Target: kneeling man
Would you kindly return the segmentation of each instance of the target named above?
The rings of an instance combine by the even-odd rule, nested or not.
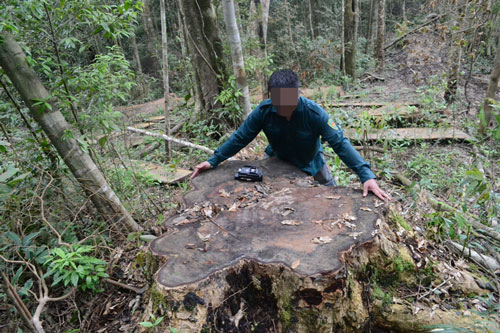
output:
[[[195,178],[201,171],[217,167],[218,164],[234,155],[247,145],[263,130],[269,142],[265,152],[267,156],[275,156],[296,166],[305,172],[313,176],[318,182],[327,186],[332,186],[336,185],[323,155],[323,151],[320,139],[327,141],[345,164],[358,174],[364,188],[363,195],[366,196],[369,191],[373,192],[378,198],[391,200],[390,196],[380,189],[368,164],[352,146],[339,127],[319,105],[298,94],[299,82],[297,74],[290,70],[284,69],[273,72],[268,83],[268,89],[272,97],[264,101],[257,106],[238,129],[223,145],[218,148],[208,160],[196,166],[191,179]]]

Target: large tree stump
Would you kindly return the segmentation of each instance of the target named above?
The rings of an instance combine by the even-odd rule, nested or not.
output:
[[[160,295],[168,317],[169,325],[183,332],[213,331],[262,332],[358,332],[370,329],[373,322],[381,321],[378,326],[401,328],[404,323],[397,323],[398,316],[389,316],[382,305],[373,312],[374,304],[367,279],[360,273],[369,265],[385,266],[390,276],[392,259],[398,256],[413,264],[412,259],[405,247],[399,248],[384,235],[384,229],[388,229],[379,210],[382,203],[372,195],[364,198],[361,191],[349,188],[319,186],[297,169],[275,159],[251,162],[264,172],[264,180],[260,183],[243,183],[233,179],[237,169],[248,162],[230,161],[216,169],[203,174],[194,181],[195,189],[184,197],[186,207],[182,212],[167,221],[168,233],[154,241],[150,247],[153,254],[162,258],[165,263],[156,274],[156,295]],[[417,330],[419,323],[412,323],[412,330]]]
[[[151,243],[151,251],[168,259],[156,276],[157,285],[167,297],[174,313],[170,326],[195,331],[205,327],[228,330],[251,330],[253,326],[264,329],[328,330],[332,328],[356,330],[364,326],[370,315],[362,302],[362,287],[354,281],[348,282],[349,275],[343,256],[354,248],[373,241],[380,216],[377,212],[375,196],[363,198],[361,191],[347,188],[318,186],[297,169],[275,159],[254,162],[264,173],[264,181],[260,183],[244,183],[234,180],[234,174],[244,162],[229,162],[215,170],[204,174],[195,180],[195,190],[185,196],[186,210],[168,221],[169,233]]]

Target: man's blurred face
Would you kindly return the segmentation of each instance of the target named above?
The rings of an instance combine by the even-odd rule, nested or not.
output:
[[[271,98],[272,104],[278,112],[280,116],[286,117],[289,121],[298,104],[298,88],[271,88]]]

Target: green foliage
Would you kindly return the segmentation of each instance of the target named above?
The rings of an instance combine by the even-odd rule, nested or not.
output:
[[[148,328],[153,328],[157,327],[163,320],[164,318],[164,316],[162,316],[157,318],[153,315],[155,314],[150,314],[150,317],[152,321],[146,321],[138,323],[143,327]],[[171,327],[170,332],[173,332]]]
[[[117,193],[120,197],[125,199],[129,199],[135,196],[139,192],[138,184],[148,187],[153,186],[158,183],[156,179],[146,170],[142,168],[126,168],[118,167],[106,170],[112,184],[114,184],[114,188]]]
[[[432,238],[445,238],[449,237],[453,239],[458,239],[463,242],[468,242],[471,228],[470,224],[467,221],[462,214],[443,211],[438,211],[426,215],[428,219],[427,224],[430,232],[429,235]]]
[[[382,305],[385,307],[387,307],[391,305],[393,300],[393,296],[392,293],[386,292],[380,287],[379,286],[375,286],[373,290],[373,296],[374,298],[382,301]]]
[[[490,103],[492,116],[494,118],[495,122],[494,127],[490,128],[490,127],[486,125],[486,123],[483,106],[481,109],[479,115],[479,119],[483,127],[487,129],[487,132],[491,135],[494,140],[499,141],[500,141],[500,105],[497,101],[493,100],[491,100],[491,105]]]
[[[491,183],[485,175],[485,174],[476,168],[474,168],[465,172],[465,177],[462,183],[465,188],[465,198],[473,198],[473,204],[478,206],[483,213],[482,216],[487,221],[493,218],[497,218],[500,213],[500,195],[493,187]]]
[[[94,251],[93,246],[74,244],[70,250],[66,247],[57,247],[50,250],[48,257],[44,264],[48,269],[44,276],[45,278],[51,276],[53,277],[52,287],[61,283],[65,286],[72,285],[75,287],[79,286],[84,291],[86,290],[99,291],[99,282],[101,278],[109,277],[106,271],[106,262],[102,260],[85,254]]]
[[[433,76],[428,79],[429,84],[417,88],[417,92],[420,96],[420,103],[421,105],[420,110],[425,116],[426,122],[426,126],[433,126],[441,120],[441,114],[435,111],[444,110],[447,106],[446,102],[443,97],[447,84],[445,80],[436,76]]]
[[[452,152],[432,153],[424,152],[414,155],[407,163],[407,167],[410,172],[412,177],[419,179],[418,183],[421,187],[431,191],[438,190],[442,192],[455,191],[459,185],[463,177],[465,171],[464,166],[456,163],[458,157],[456,152],[450,151]],[[429,146],[425,143],[421,143],[421,148],[425,150]]]
[[[333,157],[325,157],[328,164],[330,168],[332,173],[335,177],[337,184],[341,186],[346,186],[354,183],[358,179],[357,175],[352,172],[345,166],[338,155],[337,155],[329,145],[324,147],[324,152]]]
[[[11,164],[7,164],[5,169],[0,167],[0,203],[6,202],[5,201],[15,189],[18,184],[20,183],[30,175],[30,173],[21,173],[20,169],[15,167]]]
[[[215,100],[216,103],[219,102],[223,105],[222,109],[217,109],[217,115],[218,119],[222,120],[229,121],[231,126],[235,127],[240,124],[243,114],[243,112],[239,104],[240,99],[243,95],[240,89],[237,88],[236,83],[235,76],[231,75],[226,82],[224,81],[225,85],[223,90],[219,94]]]

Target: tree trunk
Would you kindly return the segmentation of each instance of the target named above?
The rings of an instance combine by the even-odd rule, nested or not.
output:
[[[240,101],[245,117],[248,116],[251,111],[249,91],[246,75],[239,31],[237,25],[233,0],[223,0],[222,4],[227,33],[231,51],[232,64],[237,86],[241,90],[243,95]]]
[[[359,5],[358,0],[345,0],[344,27],[345,41],[344,39],[345,49],[345,68],[346,74],[354,78],[356,77],[356,64],[357,42],[357,34],[359,19]]]
[[[223,80],[227,77],[225,66],[223,60],[223,49],[219,31],[216,22],[215,12],[210,0],[183,1],[179,0],[178,3],[186,30],[185,31],[189,54],[194,73],[194,81],[196,97],[202,110],[208,113],[207,116],[215,119],[218,118],[214,111],[220,108],[221,104],[215,100],[223,88]]]
[[[235,3],[233,0],[234,5],[236,21],[237,22],[238,32],[240,33],[240,37],[244,32],[241,23],[241,12],[239,7],[238,0]]]
[[[500,38],[497,46],[496,53],[494,61],[493,68],[487,90],[486,95],[483,106],[484,120],[480,124],[480,129],[481,133],[485,134],[487,127],[491,125],[493,118],[492,109],[491,104],[495,101],[496,97],[496,93],[498,89],[498,85],[500,77]]]
[[[385,29],[385,0],[378,0],[377,21],[377,31],[376,48],[377,68],[379,71],[383,70],[385,66],[384,51]]]
[[[259,47],[256,53],[257,56],[263,59],[267,58],[267,31],[269,11],[269,7],[270,3],[269,0],[251,0],[250,7],[250,13],[249,36],[252,36],[258,39]],[[260,85],[262,99],[267,99],[267,79],[264,68],[257,70],[256,74]]]
[[[182,20],[180,10],[181,9],[177,8],[177,23],[179,34],[181,36],[179,36],[181,48],[181,53],[182,59],[185,59],[187,50],[186,49],[186,40],[184,32],[185,28],[183,23]]]
[[[160,0],[161,31],[162,41],[162,52],[163,86],[164,104],[165,126],[165,131],[166,135],[170,135],[170,130],[169,103],[169,87],[168,64],[168,49],[167,38],[166,21],[165,4],[165,0]],[[165,142],[166,157],[168,161],[170,154],[170,141]]]
[[[346,76],[346,72],[345,55],[346,57],[345,48],[345,34],[346,36],[345,29],[345,1],[343,0],[341,2],[341,21],[342,19],[341,26],[341,56],[340,65],[343,75]]]
[[[313,40],[315,39],[315,35],[313,27],[313,13],[311,2],[311,0],[307,0],[308,6],[308,21],[311,35],[311,39]]]
[[[377,30],[377,22],[378,4],[378,0],[371,0],[370,5],[370,9],[368,25],[368,29],[366,39],[366,44],[365,53],[369,54],[373,54],[373,49],[375,37],[375,33]]]
[[[407,22],[406,7],[406,0],[403,0],[402,3],[402,10],[403,22]]]
[[[34,71],[29,67],[25,55],[18,44],[14,41],[10,35],[2,34],[0,38],[0,65],[8,76],[28,107],[33,117],[48,136],[58,153],[65,162],[75,177],[94,204],[105,221],[109,223],[124,223],[130,230],[137,231],[143,230],[134,220],[122,204],[104,178],[102,174],[88,154],[81,149],[76,139],[69,135],[71,129],[61,113],[51,104],[51,97]]]
[[[158,74],[158,67],[160,63],[160,58],[158,55],[156,44],[156,31],[154,27],[153,22],[150,5],[150,0],[144,0],[143,22],[146,35],[146,46],[148,51],[149,59],[144,59],[147,64],[145,68],[142,69],[148,73],[154,74],[156,78]]]
[[[290,10],[289,5],[290,7],[290,5],[287,0],[284,0],[284,6],[286,15],[288,32],[289,36],[289,40],[291,47],[292,51],[294,54],[294,60],[297,61],[297,53],[295,47],[291,25]]]
[[[136,41],[136,37],[135,34],[132,34],[131,36],[131,40],[134,56],[137,65],[138,73],[141,74],[142,74],[142,67],[138,49]]]
[[[320,16],[321,7],[320,4],[320,0],[309,0],[311,5],[312,25],[313,32],[314,38],[317,38],[320,34],[320,21],[321,23]]]
[[[447,74],[447,83],[445,91],[443,96],[445,100],[448,104],[452,104],[456,99],[457,90],[459,82],[459,76],[461,65],[461,61],[463,48],[461,43],[463,34],[461,33],[453,33],[452,31],[450,38],[452,44],[449,48],[448,58],[448,62],[449,66]],[[457,16],[452,25],[460,27],[463,22],[463,16],[462,11],[460,8]]]

